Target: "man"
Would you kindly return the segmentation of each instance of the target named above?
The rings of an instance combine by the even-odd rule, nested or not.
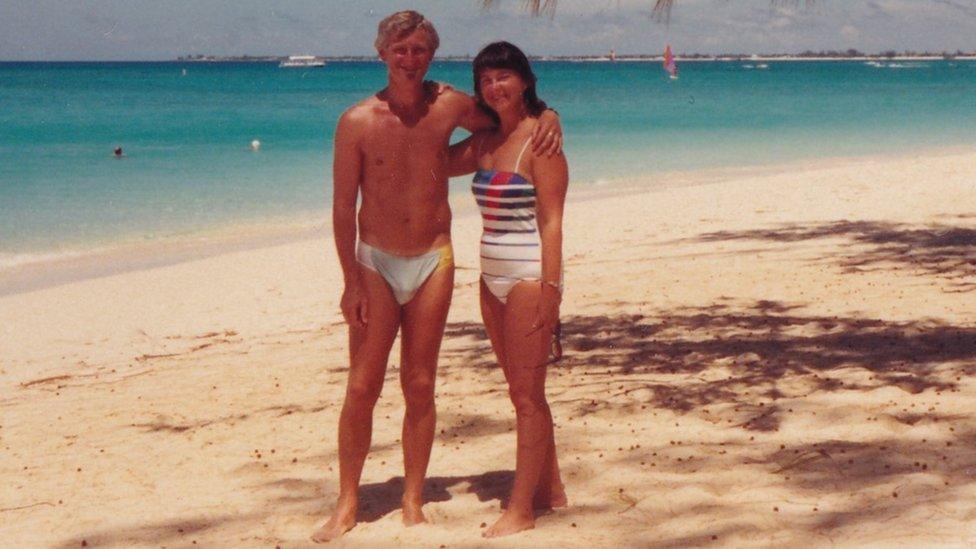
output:
[[[339,422],[339,496],[331,518],[311,537],[318,542],[336,539],[355,525],[360,477],[371,439],[373,409],[381,391],[389,353],[399,328],[401,335],[400,381],[406,406],[402,432],[405,478],[402,502],[403,522],[408,526],[424,522],[422,490],[435,430],[434,385],[437,359],[453,288],[454,267],[450,235],[451,212],[448,204],[447,167],[449,137],[458,125],[472,132],[494,124],[468,95],[424,79],[440,40],[432,24],[416,11],[402,11],[380,21],[375,45],[388,71],[388,87],[348,109],[339,120],[335,136],[333,220],[334,236],[345,285],[341,300],[342,313],[350,328],[350,367],[346,394]],[[555,152],[562,147],[556,114],[547,111],[533,142],[535,148]],[[356,208],[358,195],[363,199],[357,217]]]

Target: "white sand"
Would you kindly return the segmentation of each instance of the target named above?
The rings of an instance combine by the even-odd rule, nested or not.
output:
[[[407,529],[398,521],[401,400],[398,387],[396,349],[376,415],[373,450],[364,472],[362,521],[340,546],[529,546],[857,545],[970,546],[976,544],[976,422],[973,417],[976,365],[976,154],[955,152],[894,159],[859,159],[758,170],[730,170],[656,176],[659,191],[638,191],[620,186],[576,194],[566,213],[565,359],[550,372],[549,392],[570,507],[538,518],[536,530],[484,544],[478,526],[493,520],[514,468],[514,416],[478,319],[476,243],[481,221],[473,215],[456,218],[457,286],[438,377],[439,430],[429,471],[429,524]],[[6,546],[301,547],[334,503],[337,479],[335,427],[344,389],[346,338],[337,305],[341,279],[330,240],[321,238],[104,277],[0,298],[0,538]]]

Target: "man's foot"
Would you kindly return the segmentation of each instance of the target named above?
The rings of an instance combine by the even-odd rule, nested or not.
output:
[[[551,509],[566,507],[568,502],[563,484],[560,484],[552,487],[550,492],[547,493],[537,492],[534,497],[533,502],[533,508],[538,510]]]
[[[402,501],[402,516],[403,524],[408,527],[427,522],[426,518],[422,510],[422,503]]]
[[[326,524],[321,527],[314,532],[311,537],[312,541],[318,543],[323,543],[328,542],[340,537],[354,527],[356,523],[355,517],[356,511],[356,505],[350,507],[338,506]]]
[[[532,516],[527,517],[510,511],[505,511],[499,519],[482,533],[482,536],[486,538],[495,538],[510,535],[522,531],[534,528],[535,522]]]

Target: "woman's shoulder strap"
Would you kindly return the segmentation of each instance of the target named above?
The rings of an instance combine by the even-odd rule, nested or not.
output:
[[[516,161],[515,166],[513,171],[519,174],[519,169],[522,158],[532,140],[531,135],[525,142],[522,147],[519,153]]]

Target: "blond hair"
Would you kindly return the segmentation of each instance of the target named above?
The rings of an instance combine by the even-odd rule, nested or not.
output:
[[[407,10],[394,13],[386,17],[379,23],[375,45],[376,49],[380,51],[387,47],[390,43],[401,39],[420,29],[426,30],[428,46],[434,51],[439,47],[439,36],[432,23],[421,14],[412,10]]]

